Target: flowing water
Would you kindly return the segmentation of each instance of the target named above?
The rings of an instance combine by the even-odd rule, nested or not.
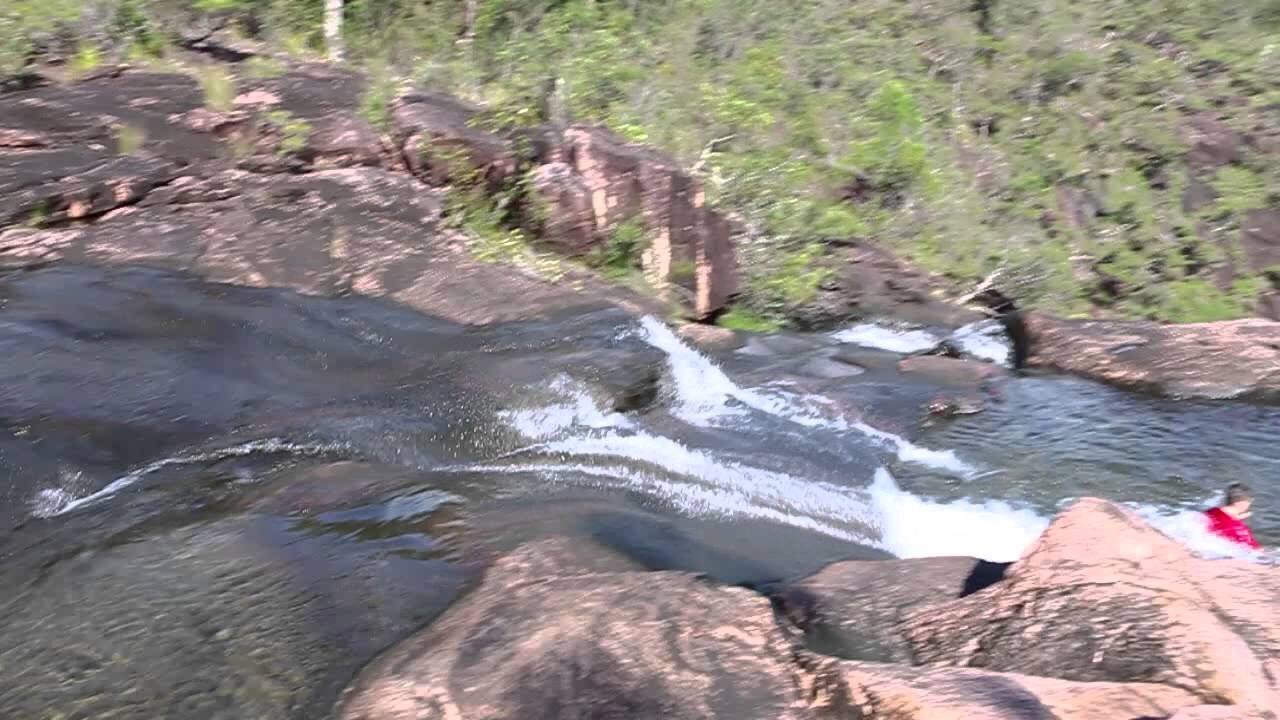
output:
[[[0,277],[0,524],[0,635],[14,639],[0,653],[0,667],[25,669],[0,685],[0,710],[21,714],[63,707],[89,717],[130,707],[138,718],[178,712],[188,717],[314,717],[327,711],[341,686],[371,655],[432,618],[468,587],[482,558],[534,536],[570,534],[615,547],[654,567],[696,570],[730,582],[759,583],[803,575],[836,558],[961,554],[999,561],[1015,559],[1069,499],[1092,494],[1126,503],[1205,556],[1241,553],[1207,536],[1198,514],[1229,480],[1248,481],[1259,495],[1252,526],[1267,547],[1280,546],[1280,409],[1229,403],[1177,402],[1138,396],[1072,378],[1025,375],[1003,381],[983,412],[925,425],[920,411],[939,387],[896,371],[897,355],[937,343],[938,333],[862,325],[829,335],[759,337],[714,359],[692,350],[660,322],[594,306],[529,323],[469,329],[372,300],[308,298],[280,291],[229,287],[147,270],[105,270],[67,266]],[[955,332],[950,342],[975,356],[1006,363],[1009,350],[989,326]],[[660,389],[651,402],[630,402],[653,379]],[[117,689],[135,688],[124,706]]]

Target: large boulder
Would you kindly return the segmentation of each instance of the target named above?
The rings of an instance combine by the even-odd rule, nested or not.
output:
[[[1280,322],[1258,319],[1178,325],[1143,322],[1066,320],[1035,311],[1026,313],[1012,328],[1021,365],[1071,372],[1121,386],[1177,397],[1238,398],[1272,401],[1280,399]]]
[[[837,659],[798,648],[777,623],[765,599],[744,589],[719,587],[684,572],[646,572],[634,560],[589,542],[564,538],[527,543],[497,560],[478,587],[429,627],[399,644],[366,668],[349,687],[337,709],[338,720],[407,720],[421,718],[818,718],[870,720],[954,720],[976,718],[1124,720],[1165,717],[1202,701],[1187,688],[1147,683],[1083,682],[967,668],[925,667]],[[961,585],[972,560],[949,559],[905,567],[906,588],[935,572]],[[941,599],[961,590],[939,581],[936,593]],[[846,572],[827,578],[836,583],[857,579]],[[876,564],[841,563],[845,569]]]
[[[1122,508],[1101,500],[1084,499],[1059,516],[1036,543],[992,588],[958,599],[912,610],[898,626],[916,663],[964,666],[1091,682],[1153,682],[1179,687],[1209,704],[1235,704],[1256,712],[1280,709],[1280,623],[1276,623],[1276,608],[1280,600],[1280,569],[1245,562],[1201,559]]]
[[[981,320],[985,317],[980,311],[947,301],[944,281],[909,264],[883,248],[867,242],[846,241],[832,248],[827,260],[834,271],[830,280],[821,287],[811,301],[789,311],[790,318],[797,327],[819,330],[829,329],[859,318],[889,318],[925,326],[955,328]]]
[[[1084,720],[1133,720],[1137,718],[1163,718],[1180,709],[1197,703],[1192,694],[1179,688],[1146,683],[1075,682],[1011,673],[997,673],[964,668],[925,668],[857,662],[842,662],[839,667],[852,704],[860,712],[851,717],[890,720],[1061,720],[1069,718]]]
[[[339,720],[406,720],[422,718],[629,718],[810,718],[822,716],[804,691],[800,668],[792,663],[792,645],[776,624],[767,600],[744,589],[717,587],[684,572],[630,572],[628,562],[582,542],[549,541],[525,546],[498,561],[475,590],[436,623],[393,648],[359,675],[337,710]]]
[[[364,166],[376,167],[385,163],[379,134],[367,121],[352,113],[333,113],[315,123],[307,135],[304,146],[298,153],[305,162],[314,167],[324,169]]]
[[[815,650],[845,658],[886,662],[911,662],[911,648],[897,631],[897,625],[913,608],[952,600],[970,594],[1000,579],[1006,564],[988,562],[966,557],[939,557],[903,560],[838,561],[780,593],[780,604],[789,619],[805,632],[808,645]]]
[[[597,233],[591,201],[591,193],[571,166],[563,162],[550,162],[539,166],[532,171],[530,189],[533,194],[534,215],[531,219],[540,238],[560,252],[571,255],[581,255],[598,246],[600,239]]]
[[[531,273],[475,260],[459,242],[452,241],[439,229],[440,199],[408,174],[364,166],[275,176],[225,170],[205,176],[185,175],[155,190],[136,205],[115,210],[92,223],[45,229],[15,228],[0,231],[0,268],[60,261],[102,264],[141,264],[190,272],[204,279],[262,287],[281,287],[318,295],[358,294],[393,299],[420,311],[471,324],[536,317],[550,311],[633,296],[580,273],[571,276],[578,286],[573,290]],[[632,302],[638,312],[654,312],[653,302],[637,296]]]
[[[672,159],[644,146],[629,143],[604,128],[578,125],[564,131],[564,155],[569,158],[589,194],[597,234],[605,238],[625,223],[639,222],[648,230],[649,245],[642,257],[647,276],[659,287],[683,288],[691,298],[697,318],[706,318],[722,308],[736,289],[737,268],[730,224],[723,216],[706,208],[702,186],[674,163]]]
[[[406,165],[412,172],[435,185],[480,178],[493,187],[498,186],[514,177],[519,161],[514,143],[480,126],[480,110],[453,97],[425,91],[415,91],[403,95],[395,100],[390,113],[391,130]]]

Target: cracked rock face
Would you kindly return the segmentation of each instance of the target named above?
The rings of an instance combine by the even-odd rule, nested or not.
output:
[[[1235,398],[1269,401],[1280,401],[1280,322],[1260,319],[1181,325],[1167,325],[1145,322],[1063,320],[1040,312],[1027,313],[1019,327],[1024,340],[1019,345],[1027,366],[1049,368],[1082,375],[1123,387],[1149,391],[1173,397]]]
[[[1154,682],[1181,688],[1209,703],[1233,704],[1256,709],[1280,708],[1280,678],[1274,658],[1280,657],[1280,623],[1276,622],[1280,591],[1280,574],[1275,569],[1242,561],[1198,559],[1180,544],[1151,528],[1126,510],[1100,500],[1085,499],[1058,517],[1037,543],[998,584],[967,597],[916,609],[897,625],[916,663],[958,665],[1084,681]]]
[[[432,626],[400,644],[361,673],[338,710],[341,720],[403,720],[422,718],[793,718],[842,717],[824,703],[808,674],[792,661],[792,644],[774,620],[768,601],[748,590],[715,586],[686,573],[618,571],[624,566],[606,557],[582,559],[582,551],[560,540],[524,546],[495,564],[479,587]]]

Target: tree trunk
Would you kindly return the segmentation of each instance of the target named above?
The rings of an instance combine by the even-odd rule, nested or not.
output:
[[[466,0],[464,7],[464,11],[463,26],[461,34],[461,38],[466,41],[470,41],[474,38],[476,21],[478,12],[478,4],[479,0]]]
[[[325,46],[328,58],[331,62],[341,62],[344,57],[344,47],[342,35],[343,5],[343,0],[325,0],[324,29]]]

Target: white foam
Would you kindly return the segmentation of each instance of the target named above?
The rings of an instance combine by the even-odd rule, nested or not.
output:
[[[905,354],[927,351],[937,347],[943,340],[948,340],[964,353],[972,357],[1003,365],[1009,364],[1011,351],[1002,326],[995,320],[982,320],[960,327],[948,336],[925,330],[904,330],[874,323],[860,324],[832,333],[831,337],[840,342]]]
[[[565,402],[551,404],[543,407],[509,410],[499,413],[500,417],[510,423],[518,432],[531,439],[539,440],[551,438],[575,429],[631,428],[632,422],[620,413],[602,411],[587,393],[564,378],[557,378],[550,386],[565,395]]]
[[[996,500],[979,501],[963,500],[946,503],[931,501],[903,491],[885,468],[879,468],[870,490],[872,508],[877,516],[875,524],[881,531],[880,546],[902,558],[954,555],[969,556],[997,562],[1015,561],[1030,547],[1049,524],[1051,518],[1031,509]],[[1158,530],[1180,542],[1197,555],[1207,558],[1233,558],[1257,561],[1267,560],[1267,553],[1251,550],[1210,533],[1203,512],[1128,502],[1128,507]]]
[[[585,479],[585,486],[612,489],[622,488],[637,490],[668,503],[686,516],[722,518],[750,517],[810,530],[834,537],[863,544],[876,545],[876,541],[843,525],[843,518],[824,520],[800,513],[791,508],[774,506],[753,496],[741,486],[713,486],[692,482],[675,481],[650,472],[639,471],[625,466],[570,463],[550,464],[524,464],[466,467],[468,471],[535,474],[550,484],[564,482],[567,475]],[[856,504],[853,509],[860,508],[865,514],[865,504]]]
[[[337,445],[315,445],[297,444],[278,438],[266,438],[212,451],[181,455],[156,461],[133,471],[116,479],[101,489],[87,496],[73,499],[67,498],[65,503],[44,517],[59,515],[102,500],[123,490],[150,474],[171,466],[216,461],[258,453],[286,452],[298,455],[315,455],[341,450]],[[50,491],[41,491],[41,495]]]
[[[77,499],[73,490],[59,487],[41,489],[32,500],[31,513],[35,518],[47,518],[58,514]]]
[[[665,324],[650,315],[641,319],[642,336],[650,345],[666,353],[676,395],[675,415],[688,422],[698,424],[730,414],[737,414],[742,411],[730,407],[729,400],[738,398],[742,391],[720,368],[703,355],[682,342]]]
[[[873,323],[863,323],[833,333],[831,337],[840,342],[905,354],[924,351],[934,348],[941,342],[942,338],[923,330],[901,330]]]
[[[971,556],[995,562],[1015,561],[1036,539],[1049,523],[1049,519],[1032,510],[993,500],[979,502],[964,500],[946,503],[927,500],[901,490],[888,470],[880,467],[870,488],[870,499],[877,516],[876,523],[881,532],[880,544],[885,549],[902,558],[942,556]]]
[[[899,436],[873,427],[861,421],[849,421],[829,399],[814,395],[803,395],[779,388],[769,390],[741,388],[705,356],[685,344],[663,323],[652,317],[647,316],[641,319],[643,335],[647,342],[666,353],[677,393],[675,415],[690,424],[703,425],[742,415],[742,406],[806,427],[822,428],[836,432],[856,432],[866,436],[896,453],[900,460],[968,476],[975,471],[950,450],[939,451],[921,447]]]
[[[960,327],[950,336],[950,340],[964,353],[970,356],[1005,366],[1009,366],[1011,351],[1010,346],[1002,325],[995,320],[983,320]]]
[[[1207,519],[1202,511],[1196,510],[1162,508],[1156,506],[1136,504],[1129,504],[1130,508],[1146,521],[1167,535],[1181,542],[1202,557],[1214,559],[1229,558],[1252,560],[1260,560],[1264,558],[1264,552],[1254,550],[1225,539],[1210,532]]]
[[[689,448],[676,440],[646,433],[628,435],[608,434],[559,440],[540,446],[540,450],[567,458],[597,457],[624,459],[636,464],[647,465],[717,492],[726,493],[743,501],[735,510],[744,511],[753,506],[769,506],[802,517],[821,518],[839,523],[869,522],[872,518],[866,503],[857,490],[805,479],[714,458],[710,453]]]

